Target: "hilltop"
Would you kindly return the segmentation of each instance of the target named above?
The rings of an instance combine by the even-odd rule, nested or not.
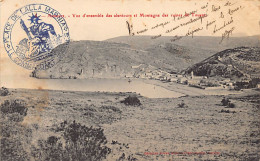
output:
[[[201,62],[194,65],[185,70],[186,73],[190,73],[193,71],[194,75],[201,76],[217,77],[230,78],[254,78],[259,77],[260,73],[260,48],[258,47],[237,47],[239,48],[229,49],[225,50],[217,53]]]

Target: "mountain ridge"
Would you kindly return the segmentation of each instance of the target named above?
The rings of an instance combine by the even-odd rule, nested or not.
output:
[[[219,52],[200,62],[195,64],[188,68],[184,71],[186,74],[190,74],[193,71],[194,75],[201,76],[218,77],[216,76],[227,78],[256,78],[260,76],[260,47],[236,47],[238,48],[231,49],[227,49],[223,51]]]
[[[135,43],[141,46],[137,47],[125,40],[122,42],[114,41],[116,38],[112,41],[111,40],[105,41],[91,41],[89,40],[73,41],[69,43],[68,50],[63,54],[59,62],[52,68],[42,71],[37,70],[33,72],[33,77],[44,78],[119,78],[133,76],[137,70],[132,67],[142,64],[168,72],[180,72],[197,63],[215,54],[218,49],[217,47],[211,50],[208,48],[204,49],[203,47],[186,44],[186,46],[174,43],[168,41],[169,38],[161,40],[157,40],[153,43],[144,41],[151,38],[147,36],[143,37],[138,37],[139,41],[132,37],[126,37],[134,41]],[[251,40],[247,42],[248,46],[253,45],[255,41]],[[240,39],[235,39],[237,40],[241,43]],[[141,45],[146,43],[148,45]],[[214,44],[210,45],[214,47]]]

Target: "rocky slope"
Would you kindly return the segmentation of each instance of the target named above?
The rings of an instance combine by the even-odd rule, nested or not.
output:
[[[254,78],[259,77],[260,73],[260,48],[258,47],[239,47],[237,48],[224,50],[208,58],[203,61],[192,66],[188,68],[185,72],[188,73],[194,72],[194,75],[203,76],[217,77],[232,78]]]

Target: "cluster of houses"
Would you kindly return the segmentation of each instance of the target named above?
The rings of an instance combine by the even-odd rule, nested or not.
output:
[[[234,89],[234,82],[230,79],[228,78],[220,80],[215,81],[209,80],[207,76],[195,76],[192,71],[191,74],[187,75],[184,74],[170,73],[154,67],[150,65],[146,65],[142,64],[138,66],[132,66],[133,69],[137,69],[133,77],[138,78],[149,79],[153,79],[168,82],[173,82],[190,86],[207,90],[212,89],[230,89],[228,90]]]

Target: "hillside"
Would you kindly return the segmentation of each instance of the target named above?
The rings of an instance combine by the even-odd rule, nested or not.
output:
[[[163,43],[149,47],[145,49],[135,48],[128,44],[103,41],[75,41],[70,43],[68,49],[59,62],[53,67],[45,71],[39,71],[35,72],[34,76],[40,78],[112,78],[116,78],[128,76],[133,76],[138,69],[133,69],[132,66],[148,66],[154,68],[161,69],[165,71],[180,71],[185,69],[191,65],[196,63],[214,54],[215,52],[201,49],[196,51],[194,48],[188,48],[183,46],[167,43]],[[60,50],[54,49],[54,52]]]
[[[260,73],[260,48],[258,47],[239,47],[237,48],[224,50],[208,58],[203,61],[192,66],[185,70],[186,73],[190,73],[193,71],[194,75],[200,76],[204,76],[217,77],[217,76],[227,78],[254,78],[259,77]]]
[[[223,44],[218,44],[219,38],[213,37],[193,37],[195,38],[186,37],[173,43],[169,42],[172,37],[163,37],[153,40],[148,36],[136,36],[132,37],[128,36],[126,37],[119,37],[103,41],[74,41],[70,43],[68,49],[60,59],[59,63],[50,69],[43,71],[39,71],[35,72],[34,76],[40,78],[117,78],[136,75],[134,74],[141,70],[132,67],[138,67],[153,69],[158,69],[169,72],[180,72],[197,63],[209,57],[218,52],[228,48],[238,47],[243,45],[246,46],[255,46],[259,45],[256,37],[230,38],[229,41],[224,41]],[[54,52],[59,50],[56,48]]]

